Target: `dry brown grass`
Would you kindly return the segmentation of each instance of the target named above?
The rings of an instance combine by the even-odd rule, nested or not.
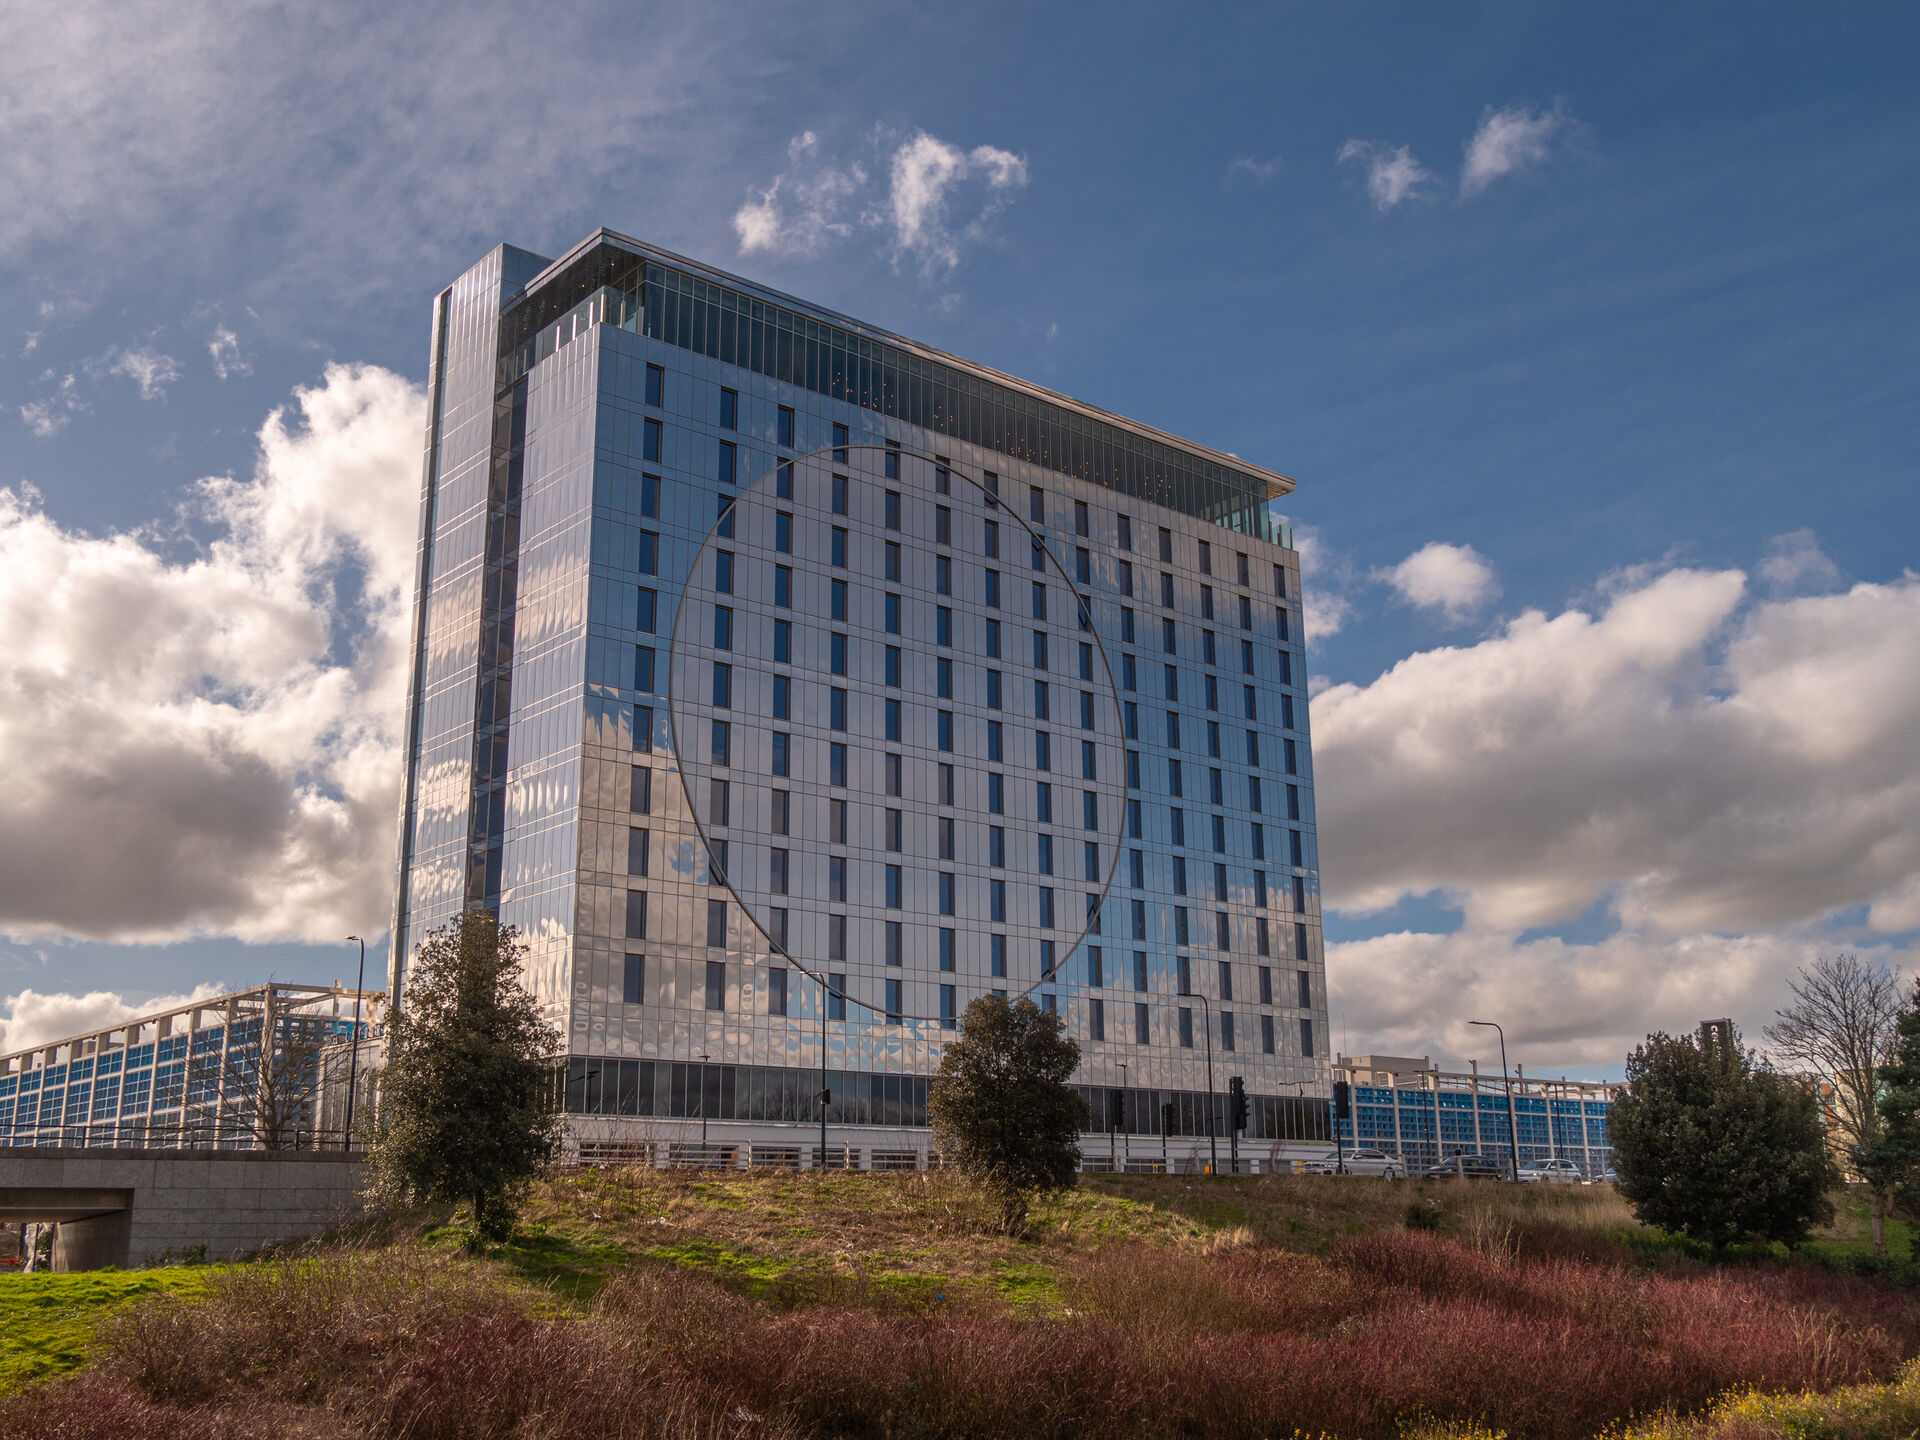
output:
[[[614,1247],[628,1255],[712,1268],[746,1282],[819,1294],[822,1276],[882,1284],[917,1280],[1007,1290],[1007,1273],[1049,1269],[1063,1259],[1123,1239],[1181,1248],[1234,1244],[1233,1226],[1218,1227],[1164,1204],[1082,1187],[1035,1204],[1028,1236],[1017,1242],[999,1233],[995,1207],[951,1171],[910,1174],[757,1174],[610,1168],[563,1173],[538,1187],[523,1213],[523,1225],[578,1245]]]
[[[1245,1225],[1259,1243],[1318,1251],[1343,1238],[1401,1227],[1409,1203],[1430,1203],[1439,1213],[1442,1229],[1490,1251],[1519,1246],[1545,1227],[1617,1237],[1636,1226],[1629,1206],[1612,1187],[1541,1185],[1514,1186],[1484,1181],[1393,1182],[1347,1177],[1276,1175],[1209,1180],[1172,1176],[1083,1176],[1082,1189],[1164,1209],[1212,1228]]]

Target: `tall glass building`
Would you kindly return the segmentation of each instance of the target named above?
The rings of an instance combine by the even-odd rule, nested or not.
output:
[[[1227,1135],[1232,1076],[1250,1099],[1242,1141],[1257,1156],[1326,1136],[1326,1009],[1298,557],[1269,503],[1293,489],[1286,477],[604,230],[556,261],[500,246],[436,300],[391,985],[403,1004],[407,961],[427,932],[471,906],[495,908],[531,945],[529,982],[566,1038],[572,1130],[588,1148],[709,1138],[778,1162],[816,1137],[824,1069],[833,1144],[881,1164],[926,1152],[926,1085],[970,1000],[994,991],[1057,1010],[1079,1043],[1092,1129],[1121,1131],[1133,1160],[1180,1159]]]

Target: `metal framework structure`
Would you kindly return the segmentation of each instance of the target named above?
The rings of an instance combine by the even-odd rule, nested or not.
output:
[[[385,1019],[385,992],[283,984],[269,984],[135,1017],[104,1028],[0,1056],[0,1146],[262,1149],[343,1145],[346,1091],[354,1049],[375,1037]],[[358,1074],[363,1091],[373,1078],[363,1057]]]

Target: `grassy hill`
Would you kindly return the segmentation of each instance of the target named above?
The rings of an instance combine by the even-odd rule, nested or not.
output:
[[[473,1255],[454,1216],[440,1210],[390,1218],[280,1257],[214,1271],[164,1271],[165,1291],[113,1307],[93,1332],[84,1369],[0,1401],[0,1436],[393,1435],[420,1437],[1169,1437],[1506,1435],[1581,1440],[1607,1432],[1647,1437],[1911,1434],[1920,1422],[1920,1374],[1902,1375],[1920,1350],[1920,1295],[1796,1258],[1710,1268],[1663,1237],[1641,1231],[1609,1189],[1406,1184],[1331,1178],[1086,1176],[1078,1188],[1039,1206],[1021,1241],[993,1233],[991,1209],[951,1175],[751,1175],[582,1170],[556,1174],[532,1189],[513,1243]],[[71,1277],[109,1286],[147,1277]]]

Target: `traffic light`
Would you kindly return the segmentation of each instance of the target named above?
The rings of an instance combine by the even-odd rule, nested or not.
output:
[[[1335,1117],[1342,1120],[1350,1118],[1350,1084],[1345,1081],[1336,1081],[1333,1086],[1333,1100]]]
[[[1116,1090],[1108,1093],[1109,1128],[1114,1130],[1125,1129],[1124,1108],[1125,1098],[1123,1092]]]
[[[1236,1075],[1229,1079],[1230,1109],[1230,1129],[1235,1132],[1247,1130],[1249,1121],[1249,1107],[1243,1078]]]

